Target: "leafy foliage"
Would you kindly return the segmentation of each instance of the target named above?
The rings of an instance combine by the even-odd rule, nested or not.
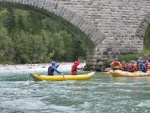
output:
[[[52,61],[50,60],[65,61],[73,61],[80,57],[85,58],[87,49],[86,44],[82,41],[78,35],[73,35],[56,22],[51,19],[37,13],[30,11],[26,11],[17,9],[7,8],[0,8],[0,59],[1,59],[0,63],[31,63],[44,63]]]
[[[150,24],[147,28],[146,33],[145,31],[144,42],[145,49],[150,49]]]

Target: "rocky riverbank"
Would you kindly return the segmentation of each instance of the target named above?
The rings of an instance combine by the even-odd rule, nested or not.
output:
[[[35,70],[47,70],[47,68],[52,64],[48,63],[43,63],[45,64],[17,64],[13,65],[3,64],[5,65],[1,64],[0,65],[0,71],[1,71],[4,70],[2,71],[13,70],[32,70],[30,69]],[[61,64],[59,66],[59,70],[65,71],[66,70],[71,70],[71,66],[73,65],[73,62],[62,62],[57,64]],[[80,63],[82,64],[78,66],[82,67],[81,66],[81,65],[84,66],[85,66],[85,63]]]

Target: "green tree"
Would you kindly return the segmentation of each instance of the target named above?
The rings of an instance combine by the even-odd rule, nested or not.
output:
[[[29,13],[26,11],[20,10],[16,10],[15,16],[16,14],[15,18],[16,16],[15,20],[16,26],[16,30],[20,32],[22,30],[26,31],[24,32],[29,32],[27,31],[28,21],[28,17]]]
[[[67,33],[67,31],[65,30],[62,31],[59,32],[59,33],[62,38],[63,36],[64,48],[64,52],[65,52],[63,56],[63,60],[68,61],[72,61],[73,52],[72,43],[73,45],[72,38],[71,34]]]
[[[50,38],[52,34],[51,32],[47,31],[46,31],[43,29],[42,28],[41,32],[43,44],[43,58],[44,56],[43,62],[47,62],[51,61],[51,59],[53,56],[54,55],[54,51],[51,51],[51,45],[52,39]]]
[[[144,45],[146,49],[150,49],[150,25],[149,25],[146,30],[144,38]]]
[[[37,34],[35,35],[39,34],[42,28],[42,24],[40,19],[38,15],[36,14],[38,13],[35,13],[31,11],[30,11],[28,15],[28,25],[27,23],[28,27],[27,25],[27,31],[32,34],[34,35]]]
[[[13,43],[11,39],[8,35],[7,30],[4,28],[0,28],[0,56],[1,62],[10,61],[12,61],[13,58],[12,53]]]
[[[8,32],[12,39],[13,37],[13,33],[16,31],[14,31],[16,26],[14,25],[16,25],[15,20],[15,10],[11,8],[7,8],[7,11],[10,13],[7,13],[7,17],[5,21],[4,22],[4,28],[5,26]]]
[[[79,57],[80,56],[85,56],[85,43],[80,40],[79,41],[79,37],[81,39],[79,35],[73,35],[69,32],[65,30],[63,24],[52,19],[31,11],[27,11],[15,9],[13,9],[9,7],[10,8],[0,8],[0,33],[1,31],[0,37],[1,35],[0,41],[1,39],[0,46],[1,46],[0,51],[0,56],[3,60],[3,62],[8,61],[16,63],[21,63],[50,62],[53,58],[53,60],[62,61],[71,61]]]
[[[77,59],[82,57],[84,59],[86,55],[86,48],[84,47],[86,47],[83,42],[78,39],[79,38],[74,38],[73,41],[73,46],[72,44],[73,52],[73,61],[77,60]]]
[[[51,50],[54,51],[55,55],[53,58],[53,59],[57,60],[61,60],[61,58],[64,54],[65,53],[64,48],[63,36],[62,38],[59,33],[55,33],[54,36],[53,34],[51,38],[53,39],[51,45]]]
[[[1,16],[0,20],[0,24],[3,26],[5,26],[5,21],[7,21],[9,15],[9,11],[8,13],[7,9],[3,9],[5,10],[0,11],[0,18]]]

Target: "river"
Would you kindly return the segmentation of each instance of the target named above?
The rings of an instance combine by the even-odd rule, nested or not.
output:
[[[48,65],[44,66],[40,65],[41,66],[28,66],[20,68],[19,66],[11,66],[11,69],[9,66],[1,68],[0,69],[0,113],[150,113],[150,77],[137,77],[133,78],[129,77],[128,78],[122,77],[113,77],[110,75],[104,75],[97,71],[93,78],[89,80],[83,81],[45,81],[35,81],[30,77],[30,73],[46,74]],[[59,69],[65,73],[70,73],[70,68],[71,64],[64,63]],[[79,73],[83,73],[80,70]]]

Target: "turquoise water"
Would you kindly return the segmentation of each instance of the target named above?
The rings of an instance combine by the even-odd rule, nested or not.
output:
[[[92,79],[85,81],[41,81],[37,82],[33,81],[33,79],[29,77],[31,71],[17,71],[15,72],[11,71],[6,72],[0,72],[0,113],[150,113],[150,77],[125,78],[123,77],[113,77],[110,75],[104,75],[97,71]],[[37,73],[46,74],[42,71]]]

